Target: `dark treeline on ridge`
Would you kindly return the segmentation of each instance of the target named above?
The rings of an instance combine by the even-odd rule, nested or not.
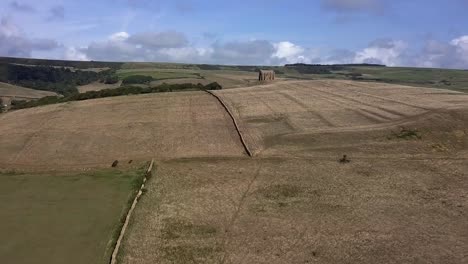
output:
[[[50,91],[65,95],[73,94],[78,92],[76,86],[81,85],[85,85],[100,80],[105,80],[116,72],[110,69],[98,72],[92,71],[72,70],[68,68],[61,67],[41,66],[29,66],[13,64],[0,63],[0,82],[4,82],[33,89],[40,90]]]
[[[60,60],[42,59],[24,58],[4,57],[0,57],[0,63],[21,64],[25,65],[42,66],[72,67],[80,69],[99,68],[104,68],[119,69],[123,63],[121,62],[113,62],[91,61],[72,61]]]

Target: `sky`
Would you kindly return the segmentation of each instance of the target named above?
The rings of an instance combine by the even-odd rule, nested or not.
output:
[[[406,66],[468,69],[468,0],[247,0],[228,1],[206,0],[82,0],[78,1],[54,0],[0,0],[0,56],[44,58],[74,60],[135,61],[198,63],[240,65],[282,65],[288,63],[318,63],[323,64],[346,63],[378,63],[390,66]]]

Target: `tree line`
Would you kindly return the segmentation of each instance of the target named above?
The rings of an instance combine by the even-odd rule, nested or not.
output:
[[[98,91],[89,91],[85,93],[77,93],[62,97],[56,96],[49,96],[30,101],[23,101],[13,100],[11,103],[11,110],[28,108],[45,105],[68,102],[73,101],[77,101],[101,98],[135,94],[157,93],[162,92],[189,91],[187,90],[218,90],[222,89],[222,86],[216,82],[214,82],[206,85],[189,83],[179,84],[166,84],[166,83],[153,87],[122,86],[122,87],[111,89],[105,89]]]
[[[115,70],[111,69],[98,72],[77,70],[73,71],[71,69],[62,67],[40,66],[29,66],[4,63],[0,63],[0,81],[16,85],[39,90],[51,91],[65,96],[78,92],[77,86],[81,85],[85,85],[99,80],[103,81],[115,75]]]

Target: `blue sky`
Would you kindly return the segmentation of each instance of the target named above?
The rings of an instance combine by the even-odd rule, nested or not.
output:
[[[83,60],[140,61],[158,61],[196,63],[280,65],[286,63],[304,62],[309,63],[382,63],[391,66],[441,67],[448,68],[468,68],[468,0],[435,0],[431,1],[413,0],[319,0],[315,1],[295,0],[267,0],[233,1],[183,0],[161,1],[139,0],[85,0],[77,1],[55,0],[2,0],[0,4],[0,56],[32,57]]]

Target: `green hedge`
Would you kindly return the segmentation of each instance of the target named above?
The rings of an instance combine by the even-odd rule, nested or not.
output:
[[[39,106],[65,102],[86,100],[100,98],[110,97],[134,94],[156,93],[163,92],[168,92],[190,90],[219,90],[223,87],[216,82],[205,85],[188,83],[182,84],[162,84],[158,86],[152,87],[123,86],[118,88],[110,89],[105,89],[98,91],[89,91],[85,93],[76,93],[65,97],[49,96],[41,98],[37,100],[27,101],[20,101],[14,100],[11,104],[11,109],[21,109]]]

